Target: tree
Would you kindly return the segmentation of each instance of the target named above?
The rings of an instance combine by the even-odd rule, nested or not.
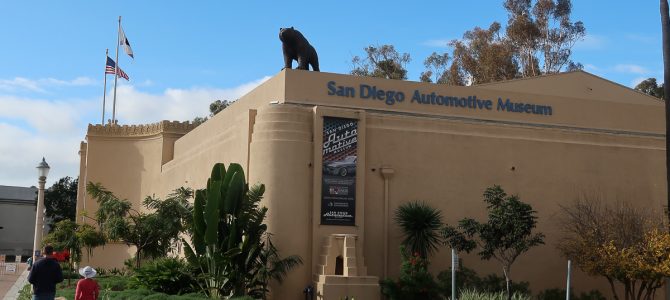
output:
[[[70,220],[75,221],[78,185],[78,178],[73,179],[68,176],[61,178],[45,191],[44,202],[46,210],[46,218],[50,220],[50,226],[64,220]]]
[[[213,117],[220,112],[225,109],[232,104],[232,101],[224,100],[215,100],[214,102],[210,103],[209,108],[210,113],[209,116],[203,117],[197,117],[192,120],[192,123],[198,125],[202,124],[210,118]]]
[[[403,80],[407,79],[407,74],[406,65],[411,61],[410,56],[408,53],[401,54],[396,51],[393,45],[388,45],[374,46],[365,47],[366,58],[362,58],[358,56],[354,56],[352,60],[353,68],[351,72],[352,75],[375,77],[381,78]]]
[[[273,279],[281,279],[289,270],[302,263],[298,256],[291,256],[281,259],[267,232],[267,226],[264,222],[267,212],[267,207],[258,207],[266,188],[262,184],[249,187],[245,180],[243,169],[239,164],[231,164],[227,171],[222,163],[216,163],[213,168],[205,189],[196,191],[193,212],[193,227],[191,243],[185,242],[185,255],[189,263],[202,271],[201,287],[210,297],[254,295],[256,297],[266,298],[268,280]]]
[[[557,248],[577,266],[589,275],[605,277],[609,283],[615,299],[620,299],[615,286],[616,281],[623,284],[625,299],[653,299],[655,292],[664,282],[664,278],[670,276],[670,234],[661,230],[663,226],[660,218],[654,218],[653,214],[635,208],[626,201],[612,206],[603,205],[598,196],[582,196],[569,205],[562,207],[562,223],[564,230],[564,235]]]
[[[636,85],[634,89],[654,97],[664,99],[664,86],[663,82],[659,87],[656,78],[648,78]]]
[[[70,257],[68,264],[71,271],[74,271],[74,264],[81,262],[82,252],[82,248],[87,248],[88,255],[91,256],[91,249],[105,244],[105,240],[104,235],[96,230],[93,226],[86,224],[76,224],[73,220],[65,219],[56,223],[51,232],[44,238],[44,243],[52,245],[56,250],[68,250]]]
[[[453,56],[452,67],[457,70],[451,70],[452,75],[457,72],[463,74],[466,82],[470,84],[478,84],[511,79],[516,78],[518,74],[518,65],[514,57],[515,54],[510,44],[499,34],[501,27],[498,22],[494,22],[488,29],[484,29],[477,27],[463,35],[463,40],[454,40],[449,43],[453,48]]]
[[[521,76],[526,77],[544,74],[558,73],[565,68],[572,68],[579,65],[571,61],[572,48],[576,42],[584,38],[585,34],[585,27],[581,21],[572,22],[570,18],[572,6],[570,0],[536,0],[534,4],[529,0],[505,0],[503,5],[508,12],[507,40],[515,48],[515,56],[518,60],[521,67]]]
[[[441,243],[440,229],[443,225],[440,211],[437,210],[422,202],[415,201],[402,204],[395,210],[395,220],[402,230],[404,238],[402,244],[407,253],[404,253],[410,256],[416,253],[423,258],[427,259],[429,255],[436,251]]]
[[[422,72],[420,80],[423,82],[448,83],[450,74],[448,71],[449,69],[449,57],[448,53],[438,54],[434,51],[430,56],[425,59],[424,64],[427,70]]]
[[[216,100],[210,104],[209,109],[211,118],[226,108],[232,103],[227,100]]]
[[[544,233],[532,233],[537,223],[536,213],[529,204],[522,202],[518,196],[514,195],[508,196],[500,186],[495,185],[486,189],[483,195],[488,211],[488,219],[484,224],[470,218],[465,218],[459,221],[458,228],[447,225],[443,230],[443,235],[448,244],[457,250],[469,252],[479,247],[478,255],[485,260],[494,259],[501,263],[506,281],[507,298],[511,300],[512,292],[510,288],[511,266],[519,256],[533,247],[544,244]]]
[[[100,229],[109,239],[121,241],[128,245],[136,247],[135,265],[139,269],[143,257],[163,257],[172,249],[174,242],[178,240],[180,233],[187,231],[191,213],[191,209],[188,200],[192,194],[191,190],[182,188],[178,189],[164,200],[148,196],[142,203],[142,207],[152,212],[144,212],[134,209],[128,200],[118,198],[112,192],[107,190],[99,183],[88,182],[86,191],[98,202],[99,207],[96,213],[96,219]]]

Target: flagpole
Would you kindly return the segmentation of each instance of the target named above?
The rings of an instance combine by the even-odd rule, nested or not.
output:
[[[105,123],[105,117],[106,97],[106,85],[107,65],[108,53],[108,49],[106,49],[105,67],[104,74],[103,102],[102,109],[102,119],[101,124],[104,125]]]
[[[120,66],[118,58],[120,39],[121,23],[121,16],[119,16],[118,23],[117,37],[116,50],[116,58],[115,62],[116,64],[115,73],[114,84],[113,105],[113,111],[112,124],[116,124],[115,113],[116,97],[117,91],[117,87],[118,75],[120,68]]]

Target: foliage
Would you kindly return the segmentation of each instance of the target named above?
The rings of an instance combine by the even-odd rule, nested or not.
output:
[[[447,225],[443,230],[443,235],[448,244],[459,251],[469,252],[479,247],[478,255],[485,260],[494,259],[501,263],[507,283],[508,300],[512,295],[510,287],[511,266],[520,255],[533,247],[544,244],[544,235],[540,233],[532,233],[537,223],[536,213],[529,204],[522,202],[517,195],[508,196],[500,186],[495,185],[486,189],[483,195],[488,211],[488,219],[484,224],[470,218],[465,218],[459,221],[458,229]]]
[[[401,54],[396,51],[393,45],[388,45],[374,46],[370,45],[364,49],[366,53],[366,58],[362,58],[358,56],[353,56],[352,63],[354,67],[350,74],[354,75],[403,80],[407,79],[407,71],[406,66],[410,61],[410,55],[406,53]]]
[[[399,277],[396,281],[389,279],[381,280],[380,284],[383,294],[392,300],[420,300],[442,299],[438,285],[428,271],[428,260],[416,252],[409,256],[403,246],[401,248],[401,255],[402,263]]]
[[[128,245],[133,245],[137,248],[135,267],[140,268],[143,256],[155,258],[165,256],[172,248],[180,233],[185,232],[190,224],[191,208],[188,200],[193,192],[189,189],[181,188],[176,190],[164,200],[148,196],[142,203],[145,208],[153,211],[148,213],[135,210],[128,200],[118,198],[112,192],[107,190],[99,183],[88,182],[87,187],[88,193],[97,200],[99,207],[96,213],[96,219],[101,230],[109,239],[122,241]]]
[[[420,81],[425,82],[433,82],[441,84],[448,83],[450,82],[449,64],[448,63],[450,59],[448,53],[439,54],[434,51],[431,55],[424,60],[424,65],[427,70],[421,73]]]
[[[662,99],[665,99],[664,92],[664,83],[659,84],[658,86],[656,78],[648,78],[636,85],[634,89],[649,95],[655,97]]]
[[[503,292],[491,293],[493,292],[482,292],[475,290],[465,290],[461,292],[459,299],[464,300],[501,300],[505,299],[520,300],[531,300],[530,296],[520,293],[515,293],[509,297]]]
[[[206,189],[196,191],[193,212],[193,221],[192,244],[185,243],[185,254],[188,261],[192,266],[200,269],[201,273],[199,282],[203,290],[212,298],[224,296],[244,296],[250,293],[264,297],[267,290],[267,282],[271,279],[280,279],[292,268],[302,263],[299,257],[291,256],[280,260],[278,252],[266,234],[267,226],[264,222],[268,208],[258,206],[266,188],[261,184],[249,188],[242,167],[238,164],[230,164],[227,172],[223,164],[217,163],[213,168]]]
[[[505,0],[504,6],[508,12],[507,39],[512,46],[521,67],[522,77],[527,77],[560,72],[564,67],[575,66],[574,62],[570,61],[571,51],[576,42],[584,38],[585,34],[585,27],[581,21],[573,22],[569,19],[573,8],[570,0]]]
[[[566,291],[563,289],[550,289],[542,291],[538,294],[537,299],[540,300],[562,300],[566,298]],[[575,300],[607,300],[602,293],[597,290],[592,290],[587,293],[582,292],[578,297],[571,291],[570,295],[570,299]]]
[[[45,191],[44,198],[44,203],[46,210],[45,216],[50,222],[50,226],[64,220],[68,220],[75,221],[76,206],[78,186],[78,178],[73,179],[73,178],[67,176],[62,178],[61,178]]]
[[[210,102],[209,109],[210,113],[209,116],[201,117],[195,117],[192,121],[193,124],[199,125],[203,123],[220,112],[225,109],[232,104],[233,101],[225,100],[216,100],[211,103]]]
[[[57,250],[66,250],[69,254],[64,272],[75,273],[74,278],[77,278],[75,270],[75,264],[81,261],[82,248],[86,248],[89,256],[90,256],[92,248],[105,244],[105,237],[92,226],[87,224],[78,224],[69,219],[64,219],[55,224],[53,229],[44,239],[44,243],[52,245]],[[69,279],[70,277],[65,277]]]
[[[184,300],[207,299],[203,294],[192,293],[178,296],[176,295],[168,295],[163,293],[159,293],[145,289],[138,289],[130,288],[130,278],[121,276],[97,276],[95,279],[98,283],[100,287],[100,295],[99,299],[113,299],[124,300],[133,299],[137,300],[146,299],[161,299]],[[63,297],[66,299],[74,299],[76,285],[58,284],[56,297]],[[28,283],[20,292],[18,299],[31,299],[31,287]]]
[[[186,262],[178,258],[162,258],[152,261],[135,270],[131,280],[131,286],[148,289],[154,291],[173,295],[176,294],[183,294],[195,292],[198,290],[193,271]]]
[[[401,227],[404,237],[402,244],[408,253],[418,253],[421,257],[426,258],[431,254],[438,249],[438,245],[442,243],[439,231],[442,226],[442,219],[440,211],[435,209],[424,203],[416,201],[402,204],[395,210],[395,221]]]
[[[514,49],[500,35],[501,25],[497,22],[493,22],[487,30],[477,27],[464,33],[463,40],[452,40],[449,45],[453,48],[453,60],[452,65],[456,66],[458,71],[453,74],[462,74],[463,78],[455,78],[451,81],[473,84],[478,84],[511,79],[516,78],[518,74],[518,64],[514,57]]]
[[[563,207],[563,225],[565,233],[558,247],[565,256],[573,260],[580,269],[590,275],[606,277],[616,300],[620,298],[615,288],[615,282],[623,283],[625,299],[653,299],[656,289],[662,286],[664,277],[670,276],[670,234],[662,230],[663,225],[660,218],[654,218],[651,213],[637,209],[625,202],[612,207],[601,204],[599,197],[589,195],[580,197],[569,206]]]
[[[480,278],[475,271],[459,264],[461,267],[456,270],[456,285],[457,291],[474,290],[487,293],[495,293],[506,290],[506,279],[495,274],[490,274]],[[437,277],[440,289],[445,298],[451,296],[451,270],[446,270],[439,273]],[[511,283],[511,289],[520,294],[530,295],[529,283],[524,281],[525,282],[515,282]]]

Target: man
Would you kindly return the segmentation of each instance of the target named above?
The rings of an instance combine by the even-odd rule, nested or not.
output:
[[[33,285],[33,300],[55,300],[56,284],[63,281],[63,276],[61,268],[59,264],[53,256],[53,248],[50,244],[44,247],[44,253],[45,257],[34,262],[28,277],[28,281]]]

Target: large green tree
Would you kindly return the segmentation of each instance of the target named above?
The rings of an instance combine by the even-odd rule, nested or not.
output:
[[[180,234],[187,231],[191,222],[191,208],[188,200],[192,195],[192,191],[184,188],[178,189],[164,200],[153,197],[146,197],[142,203],[144,210],[138,207],[134,208],[128,200],[119,198],[100,184],[89,182],[87,186],[88,193],[100,204],[95,216],[100,229],[108,239],[120,241],[128,245],[136,247],[136,267],[140,267],[142,259],[146,257],[154,258],[164,256],[173,248],[174,242],[178,240]]]
[[[411,61],[409,53],[404,53],[400,54],[393,45],[386,44],[379,46],[369,46],[365,48],[366,56],[362,58],[358,56],[354,56],[352,60],[353,68],[351,72],[352,75],[375,77],[381,78],[403,80],[407,79],[407,72],[406,65]]]
[[[45,195],[44,202],[46,210],[46,217],[50,222],[51,226],[63,220],[75,220],[78,183],[78,178],[72,178],[68,176],[61,178],[45,191]]]
[[[476,248],[479,250],[478,255],[485,260],[494,259],[501,264],[506,281],[507,293],[507,298],[511,300],[512,292],[510,287],[511,267],[519,256],[533,247],[544,244],[544,234],[532,232],[538,223],[536,213],[529,204],[522,202],[517,195],[507,195],[500,186],[495,185],[486,189],[483,195],[484,201],[487,205],[488,219],[483,223],[470,218],[465,218],[460,221],[457,227],[446,225],[443,230],[443,235],[447,243],[457,250],[469,252]]]

